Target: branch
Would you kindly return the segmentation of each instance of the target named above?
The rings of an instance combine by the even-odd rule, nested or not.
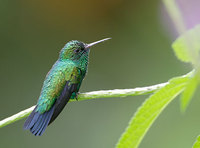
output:
[[[122,97],[133,96],[144,95],[152,93],[162,88],[168,84],[170,83],[168,82],[164,82],[166,83],[162,83],[150,86],[144,87],[139,87],[132,89],[120,89],[108,90],[94,91],[85,93],[81,93],[78,95],[78,99],[79,101],[92,99],[101,98],[105,98]],[[14,115],[4,119],[0,121],[0,128],[15,122],[28,116],[33,110],[35,106],[33,106],[20,112]],[[194,70],[193,70],[187,74],[182,76],[183,77],[190,77],[194,72]],[[72,102],[77,100],[74,99],[69,101]]]
[[[132,96],[143,95],[152,93],[168,84],[168,82],[164,83],[163,83],[151,86],[144,87],[140,87],[132,89],[121,89],[107,90],[95,91],[84,93],[79,94],[78,97],[78,101],[86,100],[91,99],[100,98],[104,98],[121,97]],[[26,117],[31,113],[35,106],[33,106],[20,112],[1,121],[0,122],[0,128],[15,122]],[[72,100],[70,100],[70,102],[77,101],[74,99]]]

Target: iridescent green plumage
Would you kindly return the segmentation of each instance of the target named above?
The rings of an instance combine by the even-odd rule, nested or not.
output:
[[[28,129],[35,135],[41,135],[45,130],[48,125],[57,117],[69,100],[70,98],[73,99],[76,97],[78,91],[87,71],[89,51],[90,47],[100,42],[107,40],[108,39],[103,39],[105,40],[98,41],[90,44],[86,44],[79,41],[71,41],[67,43],[61,51],[58,59],[49,72],[46,77],[43,86],[38,102],[34,110],[27,119],[24,125],[24,129]]]
[[[63,48],[60,54],[58,61],[54,64],[52,68],[46,77],[39,100],[38,101],[38,105],[37,112],[38,110],[41,114],[42,113],[49,110],[54,103],[56,99],[60,94],[65,86],[66,82],[69,82],[69,85],[76,84],[78,84],[77,90],[74,90],[74,94],[79,91],[80,85],[84,77],[87,70],[89,48],[88,50],[84,50],[84,45],[77,47],[75,46],[78,41],[71,41]],[[75,53],[77,49],[81,53]],[[74,99],[75,96],[70,97]],[[77,57],[75,56],[80,56],[76,60]],[[68,56],[67,58],[65,57]]]

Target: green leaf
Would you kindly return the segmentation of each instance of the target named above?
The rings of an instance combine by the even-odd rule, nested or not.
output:
[[[198,25],[192,29],[188,31],[182,35],[177,39],[176,39],[172,45],[172,46],[177,57],[179,59],[184,62],[189,62],[194,63],[194,62],[197,58],[199,56],[200,44],[200,25]]]
[[[198,136],[195,143],[194,142],[193,148],[200,148],[200,136]]]
[[[117,148],[137,148],[148,130],[155,120],[160,114],[165,107],[179,94],[184,90],[186,84],[189,79],[188,77],[178,77],[169,81],[169,84],[159,90],[147,99],[143,104],[138,110],[131,120],[126,130],[121,137],[117,145]]]
[[[181,110],[183,113],[186,109],[194,94],[199,82],[199,80],[198,82],[199,77],[197,74],[193,77],[189,79],[191,80],[188,81],[188,84],[187,84],[185,89],[183,93],[182,92],[181,101]]]

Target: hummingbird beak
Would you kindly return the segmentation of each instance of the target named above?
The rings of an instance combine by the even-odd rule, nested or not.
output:
[[[94,45],[105,41],[110,39],[112,38],[107,38],[94,42],[87,44],[86,43],[85,49],[89,49],[90,47]]]

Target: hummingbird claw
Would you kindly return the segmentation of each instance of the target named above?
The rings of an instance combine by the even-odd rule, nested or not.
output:
[[[78,96],[80,93],[81,92],[77,92],[75,98],[77,102],[78,100]]]

